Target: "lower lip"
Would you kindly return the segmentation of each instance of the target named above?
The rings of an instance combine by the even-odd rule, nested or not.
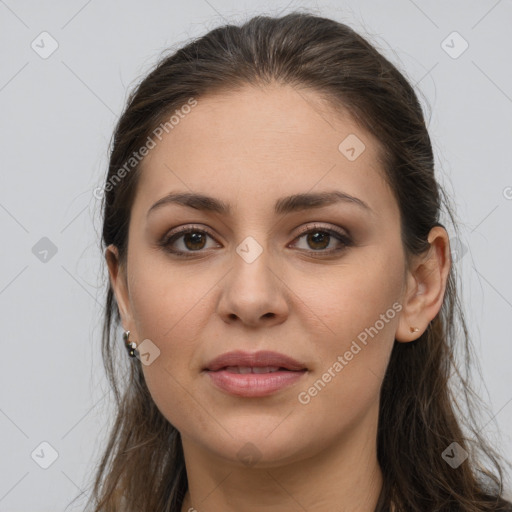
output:
[[[248,374],[240,374],[229,372],[225,370],[217,371],[206,371],[214,385],[224,391],[236,396],[247,397],[262,397],[267,396],[291,385],[295,383],[302,378],[306,371],[281,371],[259,374],[250,373]]]

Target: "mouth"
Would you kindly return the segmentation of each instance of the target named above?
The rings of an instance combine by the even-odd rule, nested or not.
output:
[[[267,373],[281,371],[298,371],[307,370],[306,366],[298,361],[286,355],[270,351],[249,352],[239,351],[234,351],[222,354],[208,363],[202,370],[213,371],[225,370],[238,373]]]
[[[298,371],[296,370],[291,370],[283,367],[271,366],[260,367],[256,366],[252,367],[246,366],[227,366],[215,371],[225,371],[230,373],[241,374],[251,374],[249,373],[258,374],[262,374],[273,373],[281,371]]]
[[[211,361],[203,370],[209,377],[209,381],[218,389],[231,395],[242,397],[264,397],[275,393],[294,384],[309,371],[305,365],[287,356],[273,352],[263,352],[250,353],[237,351],[224,354]]]

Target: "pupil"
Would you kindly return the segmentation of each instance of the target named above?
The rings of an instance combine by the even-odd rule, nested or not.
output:
[[[314,233],[309,235],[308,238],[308,244],[312,239],[312,244],[314,245],[318,243],[320,243],[320,247],[312,247],[315,248],[319,249],[318,248],[322,249],[326,247],[327,247],[328,243],[329,234],[320,232],[316,232]],[[322,241],[325,242],[327,241],[327,243],[322,243]]]
[[[188,249],[201,249],[204,244],[204,238],[203,234],[196,232],[192,232],[194,233],[186,233],[185,235],[184,242]],[[192,246],[187,243],[187,242],[191,242]],[[198,247],[195,245],[197,244],[201,245]],[[203,242],[202,244],[200,243]]]

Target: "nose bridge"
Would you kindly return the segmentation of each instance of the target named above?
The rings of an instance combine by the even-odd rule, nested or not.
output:
[[[255,236],[247,236],[235,248],[232,261],[232,269],[228,274],[219,304],[219,313],[225,317],[233,318],[233,314],[244,322],[254,324],[263,317],[282,318],[286,311],[287,307],[286,301],[280,281],[275,270],[275,264],[271,260],[271,252],[267,248],[267,242],[260,243]]]
[[[273,276],[271,269],[270,253],[267,242],[262,240],[262,236],[258,237],[262,244],[253,236],[250,235],[245,238],[236,246],[233,258],[232,286],[236,286],[244,295],[253,289],[253,295],[257,293],[269,293],[270,289],[276,287],[272,286]]]

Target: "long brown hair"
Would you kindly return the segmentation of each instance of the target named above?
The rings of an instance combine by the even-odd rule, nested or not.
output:
[[[133,91],[114,132],[103,200],[103,249],[113,243],[118,249],[121,262],[125,262],[129,221],[140,170],[137,161],[126,167],[132,157],[176,110],[210,92],[228,92],[244,86],[275,83],[314,90],[333,106],[347,109],[357,122],[380,140],[384,156],[384,171],[399,204],[404,251],[408,257],[426,251],[429,230],[440,223],[442,213],[458,232],[449,200],[435,177],[433,153],[421,106],[412,87],[396,67],[347,25],[317,15],[295,12],[279,18],[256,16],[240,26],[226,25],[215,29],[161,59]],[[409,343],[395,342],[381,390],[377,453],[384,480],[376,512],[389,510],[392,503],[396,511],[505,511],[506,502],[502,498],[503,472],[499,454],[489,445],[478,428],[476,413],[485,407],[470,385],[472,349],[457,289],[456,265],[452,265],[441,310],[418,339]],[[159,412],[146,386],[139,360],[128,362],[120,336],[120,315],[110,284],[106,291],[102,355],[115,400],[116,418],[94,480],[94,487],[88,502],[94,512],[180,512],[187,487],[187,478],[179,432]],[[441,455],[454,442],[470,455],[456,470]],[[455,358],[456,351],[462,352],[465,371],[461,372]]]

